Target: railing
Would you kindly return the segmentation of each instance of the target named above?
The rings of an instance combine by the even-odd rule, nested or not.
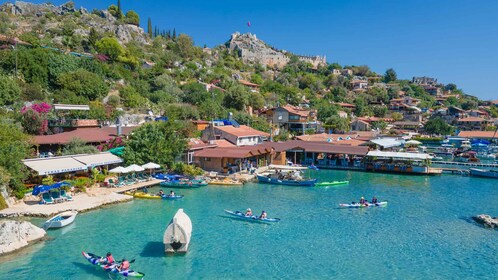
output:
[[[98,120],[90,119],[59,119],[55,120],[49,120],[48,122],[48,126],[51,127],[95,127],[100,125],[100,123]]]

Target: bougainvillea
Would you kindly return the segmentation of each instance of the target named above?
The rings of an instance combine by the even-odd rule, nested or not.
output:
[[[21,109],[21,122],[24,129],[28,134],[36,134],[41,135],[45,134],[48,130],[48,122],[47,115],[50,111],[52,107],[48,104],[44,102],[36,103],[30,106],[26,106]]]
[[[124,146],[124,141],[122,137],[116,137],[108,140],[104,143],[100,145],[97,146],[97,149],[101,151],[105,151],[118,147]]]

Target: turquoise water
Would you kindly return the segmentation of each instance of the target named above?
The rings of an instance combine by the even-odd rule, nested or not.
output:
[[[471,221],[470,216],[483,213],[498,215],[498,185],[496,180],[448,175],[431,177],[408,176],[339,171],[318,171],[318,177],[323,180],[350,180],[350,185],[324,188],[306,188],[249,184],[238,187],[210,186],[193,190],[176,190],[186,198],[176,201],[156,201],[136,199],[132,202],[111,206],[79,215],[73,225],[49,232],[51,239],[27,248],[15,254],[0,258],[0,279],[110,279],[106,273],[89,264],[81,255],[81,250],[101,254],[111,251],[116,258],[137,259],[131,267],[146,274],[145,279],[262,279],[276,278],[297,279],[350,279],[355,278],[380,279],[498,279],[498,231],[482,228]],[[169,221],[178,208],[184,208],[193,223],[193,234],[189,252],[182,256],[165,256],[162,241],[164,231]],[[231,219],[223,213],[223,209],[243,210],[249,206],[256,212],[267,210],[269,217],[280,217],[282,222],[266,225]],[[362,195],[370,199],[374,194],[381,200],[389,200],[389,206],[382,208],[358,209],[337,209],[338,204],[359,200]],[[32,219],[37,225],[42,223],[42,219]]]

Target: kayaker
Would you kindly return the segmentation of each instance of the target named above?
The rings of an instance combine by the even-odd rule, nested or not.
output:
[[[146,187],[143,187],[142,189],[143,193],[148,193],[148,191]]]
[[[158,192],[158,196],[163,196],[164,195],[164,191],[162,189]]]
[[[129,260],[128,262],[126,259],[123,259],[121,263],[118,267],[118,271],[125,271],[129,270],[130,266]]]
[[[176,195],[174,191],[172,190],[171,189],[169,196],[170,197],[174,197]]]
[[[245,216],[253,216],[252,210],[249,208],[246,210]]]
[[[267,214],[266,211],[263,210],[259,218],[259,219],[263,219],[267,218]]]
[[[364,197],[361,197],[361,198],[359,202],[361,204],[365,204],[366,203],[366,199],[365,201]]]
[[[114,263],[115,261],[111,253],[112,252],[109,252],[107,253],[105,258],[102,258],[102,260],[104,263],[109,265]]]
[[[374,204],[378,203],[378,201],[376,197],[374,196],[372,199],[371,203]]]

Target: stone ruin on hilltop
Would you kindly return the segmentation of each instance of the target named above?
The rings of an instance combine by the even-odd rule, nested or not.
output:
[[[288,56],[286,51],[279,51],[267,45],[264,41],[257,39],[256,35],[251,33],[241,34],[238,32],[232,34],[230,40],[226,45],[229,50],[232,51],[238,52],[243,61],[247,63],[258,63],[272,67],[282,68],[290,61],[290,57]],[[301,56],[297,55],[298,59],[309,63],[313,65],[313,69],[321,65],[326,65],[326,56]]]

